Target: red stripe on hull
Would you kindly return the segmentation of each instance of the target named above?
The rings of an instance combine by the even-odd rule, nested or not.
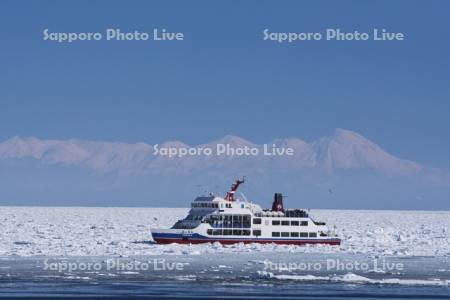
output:
[[[199,239],[188,239],[166,238],[155,238],[154,240],[159,244],[169,244],[173,243],[182,244],[192,244],[211,243],[218,242],[222,244],[231,244],[242,243],[247,244],[252,243],[269,244],[273,243],[275,244],[296,245],[319,244],[334,245],[338,246],[341,244],[340,240],[313,240],[309,241],[303,240],[262,240],[264,239],[258,240],[229,240],[213,239],[209,240]]]

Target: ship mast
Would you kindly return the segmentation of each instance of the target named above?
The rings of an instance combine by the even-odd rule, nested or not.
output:
[[[245,177],[243,177],[242,180],[236,180],[231,186],[231,188],[229,192],[228,191],[225,197],[225,200],[230,201],[235,201],[234,195],[240,185],[245,182]]]

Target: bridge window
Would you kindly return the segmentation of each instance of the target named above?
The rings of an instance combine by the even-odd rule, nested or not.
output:
[[[243,230],[242,231],[242,235],[246,236],[250,236],[250,230],[246,229],[245,229]]]
[[[222,230],[220,229],[214,229],[213,231],[213,235],[222,235]]]
[[[292,237],[299,237],[299,233],[297,232],[291,232],[290,235]]]
[[[283,220],[282,222],[281,220],[281,225],[284,226],[289,226],[289,221],[287,220]]]
[[[272,237],[280,237],[280,232],[272,232]]]
[[[238,230],[234,229],[233,231],[233,235],[239,236],[242,235],[242,230]]]
[[[308,237],[308,233],[306,232],[300,232],[300,237]]]
[[[309,237],[313,237],[313,238],[317,237],[317,233],[313,232],[310,232],[309,235]]]
[[[308,226],[308,221],[301,221],[300,225],[303,226]]]
[[[289,232],[281,232],[281,236],[284,237],[289,237],[290,236]]]
[[[299,221],[291,221],[291,226],[299,226]]]
[[[280,225],[280,221],[278,220],[272,220],[272,225],[276,225],[274,226]]]
[[[213,234],[213,230],[212,229],[208,229],[207,232],[208,235],[212,235]]]

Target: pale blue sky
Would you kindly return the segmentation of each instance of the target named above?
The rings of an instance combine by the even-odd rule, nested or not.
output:
[[[191,144],[206,142],[230,133],[260,143],[279,137],[301,137],[309,141],[332,132],[337,127],[353,130],[373,140],[393,154],[433,166],[450,169],[450,74],[450,21],[448,17],[450,3],[446,1],[247,1],[243,2],[233,1],[133,1],[1,1],[0,6],[0,141],[16,135],[63,139],[72,138],[157,143],[175,138]],[[186,37],[182,43],[158,44],[147,42],[96,42],[65,44],[50,43],[42,40],[42,30],[48,28],[52,31],[102,31],[111,27],[133,30],[151,31],[155,27],[184,32]],[[262,41],[262,29],[269,28],[274,31],[321,31],[329,27],[339,27],[345,30],[371,31],[374,27],[403,32],[408,36],[404,42],[308,42],[281,45]]]

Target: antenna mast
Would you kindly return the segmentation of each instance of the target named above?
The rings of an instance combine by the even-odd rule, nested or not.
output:
[[[242,180],[236,180],[231,186],[231,188],[229,192],[228,191],[225,197],[225,200],[231,201],[235,201],[235,200],[234,196],[238,188],[241,184],[245,182],[245,177],[243,177]]]

